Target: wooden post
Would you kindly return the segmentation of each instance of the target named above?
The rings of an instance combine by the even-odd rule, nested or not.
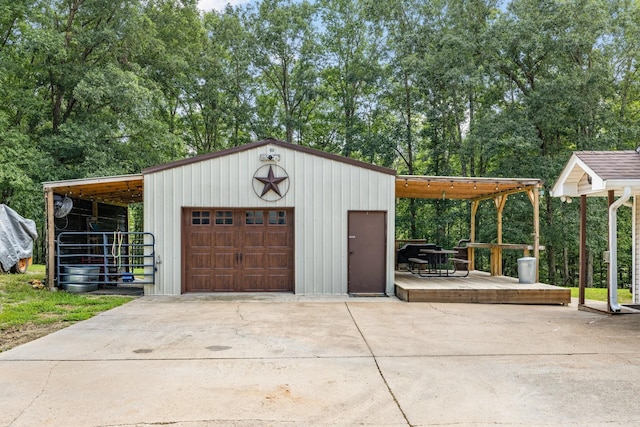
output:
[[[539,205],[540,207],[539,199],[539,195],[540,191],[539,184],[537,184],[533,190],[531,195],[530,193],[530,198],[532,202],[533,210],[533,239],[534,257],[536,260],[536,270],[535,281],[539,283],[539,270],[540,248],[539,250],[540,242],[540,234]]]
[[[55,233],[54,200],[54,194],[52,189],[45,189],[46,219],[46,242],[47,240],[46,249],[46,280],[49,290],[53,290],[55,286],[54,277],[55,279]]]
[[[504,194],[505,195],[497,196],[494,200],[497,210],[497,242],[499,245],[502,244],[502,232],[503,228],[502,215],[504,208],[508,195]],[[495,275],[502,276],[502,250],[500,247],[495,253],[495,260],[492,261],[494,267],[492,270],[494,271]]]
[[[475,242],[476,216],[479,205],[479,200],[471,200],[471,207],[470,230],[470,242]],[[467,251],[468,251],[469,267],[470,271],[475,270],[475,257],[474,248],[468,248]]]
[[[585,305],[585,292],[587,277],[587,262],[588,260],[586,246],[586,225],[587,217],[586,213],[587,209],[587,200],[586,195],[580,195],[580,222],[579,237],[580,241],[579,266],[579,288],[578,305]]]
[[[91,220],[93,221],[95,220],[96,224],[98,221],[98,214],[99,216],[98,207],[98,202],[96,201],[92,201],[92,216]],[[86,231],[90,231],[92,230],[88,230]]]

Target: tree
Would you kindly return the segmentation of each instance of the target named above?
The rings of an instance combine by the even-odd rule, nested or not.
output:
[[[400,173],[415,174],[419,168],[415,160],[417,152],[417,125],[420,121],[420,117],[417,113],[420,104],[418,88],[415,87],[416,74],[420,66],[417,59],[418,52],[422,49],[422,42],[417,31],[425,22],[419,2],[396,0],[381,4],[377,2],[366,2],[367,12],[371,20],[381,26],[386,36],[384,41],[388,54],[383,60],[388,78],[387,90],[382,94],[382,100],[388,107],[390,121],[388,128],[392,138],[396,143],[396,151],[399,157],[398,168]],[[417,237],[416,215],[417,205],[415,199],[408,199],[408,212],[409,237]]]
[[[602,53],[602,42],[606,33],[608,16],[604,1],[579,0],[570,2],[514,0],[492,27],[490,37],[494,64],[502,82],[503,100],[494,107],[500,111],[493,123],[502,129],[496,136],[498,144],[492,161],[494,170],[509,175],[536,176],[544,179],[549,189],[572,149],[587,149],[610,146],[611,141],[601,130],[609,126],[605,100],[607,96],[608,67]],[[569,241],[576,241],[561,231],[568,229],[561,224],[555,233],[554,200],[545,197],[543,233],[550,240],[546,242],[549,280],[555,282],[557,249]],[[523,162],[529,158],[535,158],[536,162]]]
[[[301,126],[299,118],[306,116],[305,112],[313,109],[318,81],[316,68],[317,52],[314,30],[312,23],[314,19],[314,7],[306,1],[296,2],[289,0],[264,0],[258,5],[257,10],[251,11],[244,17],[244,24],[253,36],[251,40],[253,65],[260,74],[265,91],[257,94],[258,107],[263,109],[261,132],[273,132],[277,135],[264,134],[259,136],[278,136],[284,130],[284,139],[288,142],[302,142],[299,134],[294,135]],[[277,121],[269,123],[268,112],[276,112]],[[271,101],[272,97],[278,100],[278,105]]]
[[[334,115],[340,117],[335,124],[339,134],[342,154],[348,157],[355,151],[369,151],[367,145],[373,143],[373,138],[365,142],[367,133],[366,112],[366,97],[376,93],[376,83],[380,82],[381,70],[379,64],[380,54],[378,44],[379,37],[365,19],[360,2],[352,0],[322,0],[321,5],[321,25],[324,30],[321,38],[323,50],[323,78],[327,96],[338,103],[339,109]]]
[[[210,12],[204,15],[204,23],[207,39],[201,54],[196,58],[185,85],[185,94],[182,102],[185,126],[185,139],[191,150],[198,154],[214,151],[231,146],[236,146],[249,142],[253,136],[251,132],[252,94],[254,77],[250,74],[250,65],[251,57],[248,51],[248,35],[242,25],[239,10],[228,6],[224,13]]]

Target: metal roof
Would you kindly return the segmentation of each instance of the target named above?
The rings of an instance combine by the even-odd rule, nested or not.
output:
[[[43,183],[44,189],[51,189],[54,193],[68,195],[69,197],[124,206],[143,201],[144,188],[143,179],[144,174],[149,174],[222,156],[269,144],[273,144],[348,164],[388,174],[395,174],[394,170],[309,148],[271,139],[261,141],[213,153],[186,159],[145,169],[141,174],[91,178],[49,182]],[[527,178],[501,178],[400,175],[396,178],[396,198],[409,198],[479,200],[493,198],[501,195],[522,192],[541,186],[543,181],[539,179]]]
[[[379,172],[391,175],[396,175],[396,171],[392,169],[361,161],[335,154],[322,151],[312,148],[290,143],[274,139],[265,139],[256,142],[245,144],[240,146],[183,159],[169,163],[147,168],[142,171],[143,174],[149,174],[186,165],[224,156],[268,145],[274,145],[288,149],[320,157],[354,166]]]

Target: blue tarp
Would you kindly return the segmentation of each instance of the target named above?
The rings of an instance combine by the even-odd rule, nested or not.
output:
[[[38,236],[35,221],[24,218],[12,209],[3,204],[0,204],[0,265],[2,270],[9,271],[19,260],[32,257],[33,245]]]

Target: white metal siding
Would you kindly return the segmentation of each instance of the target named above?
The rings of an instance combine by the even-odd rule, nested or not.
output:
[[[578,190],[577,191],[578,194],[586,194],[590,192],[592,188],[592,184],[588,182],[588,178],[589,176],[585,173],[581,178],[577,185]]]
[[[278,165],[286,170],[290,179],[290,190],[281,200],[270,202],[260,199],[253,190],[253,173],[265,163],[259,160],[259,155],[266,152],[270,145],[260,147],[149,174],[144,176],[145,200],[145,230],[156,236],[156,252],[162,261],[158,266],[156,285],[145,288],[146,294],[179,294],[181,290],[181,207],[294,207],[295,261],[295,292],[301,294],[343,294],[347,292],[347,214],[349,210],[374,210],[387,212],[387,294],[394,294],[394,284],[395,180],[394,176],[279,146],[273,146],[280,157]]]
[[[640,195],[636,195],[633,200],[632,219],[633,217],[632,226],[632,234],[633,238],[632,249],[632,264],[633,268],[632,273],[632,288],[633,302],[637,304],[640,303],[640,266],[638,262],[638,256],[640,249],[640,237],[639,233],[640,227]]]

